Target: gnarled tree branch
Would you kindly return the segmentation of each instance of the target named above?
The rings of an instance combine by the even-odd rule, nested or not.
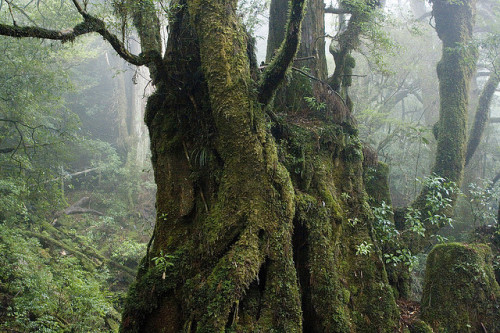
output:
[[[144,53],[140,55],[135,55],[129,52],[121,41],[116,36],[106,29],[104,21],[89,14],[82,8],[76,0],[73,0],[75,6],[84,19],[84,21],[76,25],[72,29],[58,30],[52,30],[34,26],[23,26],[0,24],[0,35],[21,38],[28,37],[55,40],[59,40],[63,42],[72,41],[77,37],[94,32],[100,34],[113,48],[118,54],[122,58],[131,64],[139,66],[154,63],[161,62],[161,57],[159,53],[153,51]]]
[[[264,72],[258,88],[258,101],[264,105],[268,104],[280,83],[281,83],[287,70],[292,62],[297,51],[300,39],[301,24],[304,13],[305,0],[293,0],[291,3],[290,16],[287,25],[284,39],[278,52]]]
[[[465,165],[469,163],[473,156],[476,150],[479,145],[485,129],[489,119],[489,114],[491,102],[496,89],[500,82],[500,76],[493,72],[488,79],[485,86],[482,91],[480,96],[479,101],[476,112],[475,117],[474,123],[468,141],[466,154]]]

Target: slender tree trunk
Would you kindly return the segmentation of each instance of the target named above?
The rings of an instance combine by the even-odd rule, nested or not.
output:
[[[301,41],[297,52],[296,59],[292,65],[295,69],[289,74],[289,78],[276,93],[274,107],[276,112],[287,114],[291,116],[303,113],[307,105],[303,97],[319,99],[318,93],[327,89],[324,84],[316,80],[312,81],[308,75],[323,81],[327,79],[327,69],[325,51],[324,2],[319,0],[312,0],[307,2],[307,6],[301,31]],[[278,50],[283,40],[286,17],[283,13],[287,12],[288,0],[272,0],[270,6],[269,37],[267,43],[267,52],[266,59],[269,63]]]
[[[490,112],[490,106],[496,89],[500,82],[500,76],[493,72],[488,79],[483,89],[479,98],[479,102],[476,110],[474,123],[469,137],[466,154],[465,165],[469,163],[481,141],[485,129],[488,123]]]
[[[442,57],[437,67],[437,72],[439,81],[440,103],[440,116],[437,127],[438,131],[438,138],[436,156],[433,172],[437,175],[443,177],[460,185],[462,177],[466,151],[468,98],[470,82],[477,57],[477,51],[471,43],[475,12],[475,0],[469,0],[455,1],[437,0],[433,2],[433,11],[436,23],[436,30],[443,43]]]
[[[462,181],[467,145],[467,114],[469,102],[470,81],[473,74],[477,57],[477,51],[472,42],[472,30],[474,25],[475,9],[475,0],[450,1],[446,0],[434,0],[433,5],[433,12],[436,24],[436,30],[443,44],[442,49],[442,57],[437,66],[437,73],[439,81],[440,107],[439,119],[435,126],[435,134],[437,138],[436,158],[432,170],[432,175],[443,178],[448,182],[454,182],[459,188]],[[423,216],[426,216],[425,210],[427,209],[425,202],[428,194],[436,189],[424,187],[413,205],[424,211]],[[445,198],[451,199],[449,207],[443,210],[441,214],[451,214],[458,194],[443,191],[441,195]],[[427,237],[437,232],[443,225],[430,224],[425,220],[426,233]],[[428,242],[421,239],[413,244],[414,250],[420,249]]]

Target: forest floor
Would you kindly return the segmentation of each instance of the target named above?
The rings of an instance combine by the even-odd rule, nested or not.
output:
[[[406,329],[410,327],[414,321],[418,319],[420,315],[420,304],[421,303],[409,300],[400,299],[396,301],[400,312],[399,328],[398,332],[405,332],[405,328]]]

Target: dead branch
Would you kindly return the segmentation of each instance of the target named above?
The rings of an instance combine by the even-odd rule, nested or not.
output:
[[[82,197],[82,198],[64,210],[56,213],[55,216],[55,220],[53,221],[57,221],[57,217],[61,216],[62,215],[85,214],[91,214],[99,216],[104,216],[104,213],[98,211],[93,209],[84,207],[84,206],[88,206],[90,202],[90,197]]]

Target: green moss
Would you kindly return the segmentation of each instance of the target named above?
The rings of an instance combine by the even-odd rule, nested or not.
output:
[[[306,160],[310,159],[310,171],[312,179],[307,188],[303,187],[301,181],[294,178],[296,187],[308,193],[298,192],[296,198],[296,221],[303,228],[298,231],[306,237],[306,246],[298,251],[304,256],[309,268],[307,272],[299,272],[302,287],[311,293],[305,295],[305,325],[316,325],[314,329],[331,332],[370,332],[374,330],[390,332],[397,324],[397,310],[379,252],[375,249],[367,256],[356,256],[356,246],[363,242],[373,244],[370,234],[369,219],[369,208],[366,204],[360,178],[362,157],[361,146],[355,135],[349,135],[342,126],[323,127],[323,131],[319,132],[318,127],[294,129],[293,134],[299,133],[292,140],[288,148],[300,143]],[[359,220],[359,225],[348,227],[348,220],[355,218]],[[300,256],[297,265],[302,266]],[[318,141],[318,133],[322,133]],[[308,307],[309,302],[314,305]]]
[[[120,330],[122,332],[141,332],[142,328],[146,325],[146,321],[149,315],[159,307],[161,300],[171,285],[172,280],[168,279],[162,279],[163,271],[153,268],[147,269],[144,265],[144,259],[139,269],[139,273],[137,278],[130,288],[127,297],[124,308]]]
[[[370,196],[372,205],[380,206],[384,201],[387,205],[391,205],[391,200],[389,187],[388,180],[389,168],[387,164],[380,162],[378,162],[376,166],[372,166],[365,168],[363,176],[365,185],[366,192]]]
[[[433,333],[433,331],[432,329],[428,324],[421,320],[417,320],[411,324],[409,330],[410,333]]]
[[[491,249],[485,244],[470,244],[451,243],[435,246],[428,256],[422,301],[422,318],[438,332],[483,332],[481,325],[484,325],[488,332],[495,332],[500,330],[500,288],[495,280],[491,264]]]

